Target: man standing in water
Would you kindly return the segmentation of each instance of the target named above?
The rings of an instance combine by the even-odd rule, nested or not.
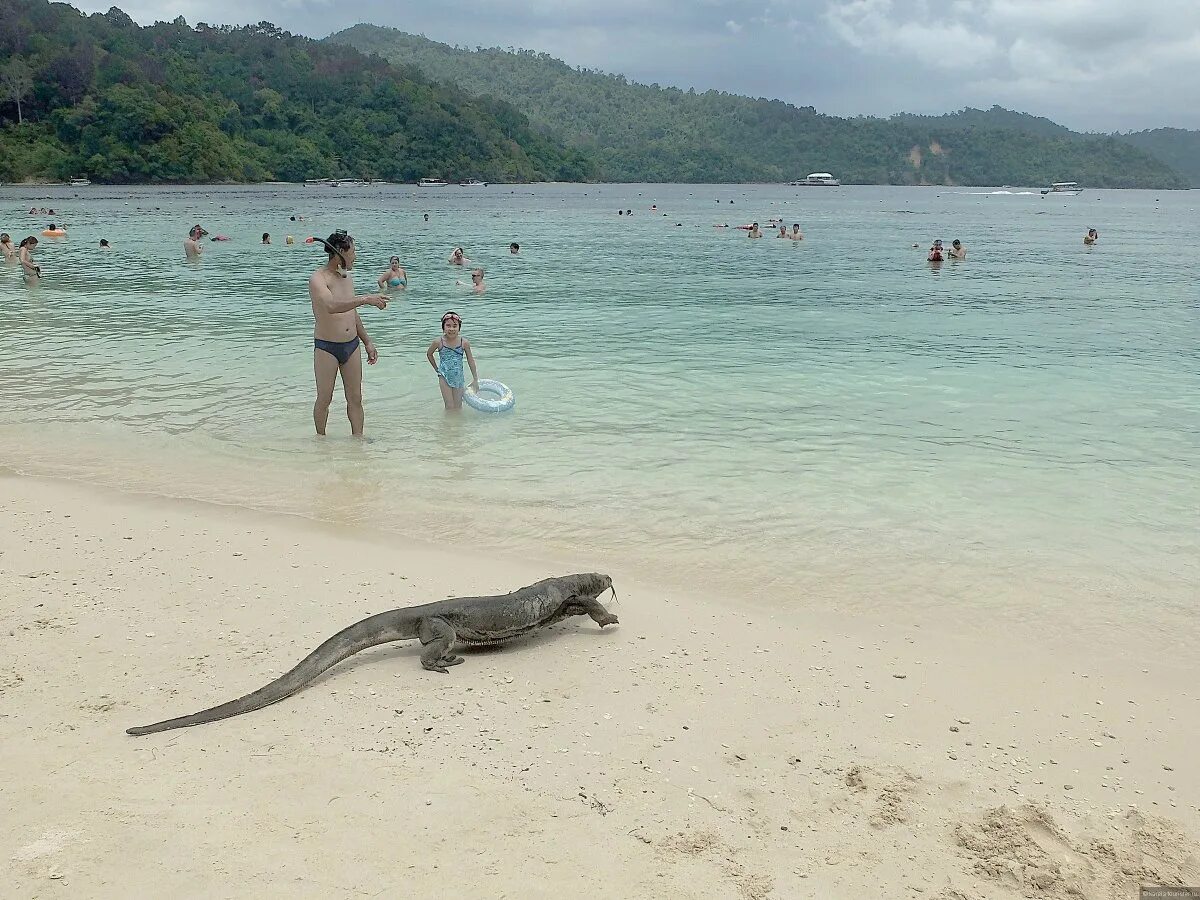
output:
[[[188,259],[199,259],[203,249],[199,239],[209,233],[197,224],[190,231],[187,239],[184,244],[185,254]]]
[[[372,306],[379,309],[386,309],[387,299],[379,294],[353,296],[353,283],[346,271],[353,269],[356,252],[353,238],[344,231],[338,231],[322,242],[328,257],[327,263],[312,274],[309,281],[310,296],[315,320],[314,337],[314,369],[317,393],[313,413],[317,435],[325,435],[329,410],[337,378],[340,372],[353,436],[363,436],[364,412],[362,401],[362,348],[366,349],[368,364],[375,365],[378,354],[357,312],[359,306]]]

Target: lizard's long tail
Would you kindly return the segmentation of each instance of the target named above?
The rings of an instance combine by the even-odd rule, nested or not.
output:
[[[408,610],[394,610],[372,616],[344,629],[325,641],[287,673],[261,688],[244,696],[190,715],[165,720],[154,724],[127,729],[127,734],[140,736],[168,730],[213,722],[256,710],[285,699],[308,685],[322,673],[346,659],[370,647],[397,640],[414,638],[415,630],[411,623],[400,617]]]

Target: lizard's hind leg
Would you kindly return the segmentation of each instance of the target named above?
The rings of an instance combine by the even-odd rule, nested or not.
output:
[[[421,656],[421,665],[427,670],[448,674],[447,666],[460,664],[465,661],[463,657],[454,655],[451,651],[456,638],[455,630],[447,621],[441,618],[434,617],[421,620],[419,628],[419,640],[425,648]]]

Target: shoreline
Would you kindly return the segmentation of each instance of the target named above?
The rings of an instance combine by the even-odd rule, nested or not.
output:
[[[1134,896],[1137,884],[1200,883],[1200,775],[1185,763],[1196,746],[1197,664],[1185,653],[1099,655],[1057,633],[1035,643],[1007,632],[966,634],[874,617],[772,606],[761,597],[713,597],[640,583],[584,550],[553,560],[493,558],[293,517],[115,491],[31,476],[0,474],[10,525],[0,542],[5,630],[1,751],[21,778],[0,836],[19,894],[34,896],[58,880],[89,897],[250,893],[256,896],[353,896],[400,884],[413,891],[454,878],[466,896],[750,897],[890,896],[1002,898]],[[504,592],[553,574],[594,569],[612,573],[618,589],[616,630],[575,619],[503,649],[472,653],[446,677],[421,670],[414,642],[375,648],[339,665],[291,699],[231,720],[144,738],[127,737],[123,728],[206,707],[266,683],[335,631],[368,614],[449,596]]]

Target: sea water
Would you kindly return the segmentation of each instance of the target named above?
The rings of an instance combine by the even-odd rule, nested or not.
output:
[[[42,238],[36,256],[46,277],[28,288],[13,264],[0,269],[0,467],[269,510],[462,547],[467,566],[496,554],[557,557],[749,600],[905,616],[931,611],[956,623],[1055,620],[1097,632],[1149,621],[1166,637],[1195,632],[1200,544],[1200,258],[1188,244],[1200,231],[1196,192],[1085,191],[1080,197],[1047,197],[1022,189],[628,185],[285,187],[0,188],[0,227],[18,240],[53,221],[68,223],[69,238]],[[338,392],[326,440],[313,436],[312,316],[305,283],[325,254],[303,239],[344,227],[358,240],[357,292],[370,292],[395,253],[410,277],[385,310],[360,310],[381,357],[365,374],[366,442],[351,439]],[[518,398],[510,414],[446,413],[425,354],[446,309],[460,312],[483,377],[505,381]],[[470,278],[446,259],[458,245],[486,272],[486,295],[455,284]],[[930,266],[925,253],[934,238],[963,240],[969,259]],[[202,260],[185,261],[182,243],[194,223],[232,240],[205,244]],[[803,242],[777,239],[767,219],[802,225]],[[760,241],[733,227],[754,220],[765,227]],[[1089,226],[1102,235],[1094,247],[1081,244]],[[55,208],[55,216],[27,214],[30,205]]]

